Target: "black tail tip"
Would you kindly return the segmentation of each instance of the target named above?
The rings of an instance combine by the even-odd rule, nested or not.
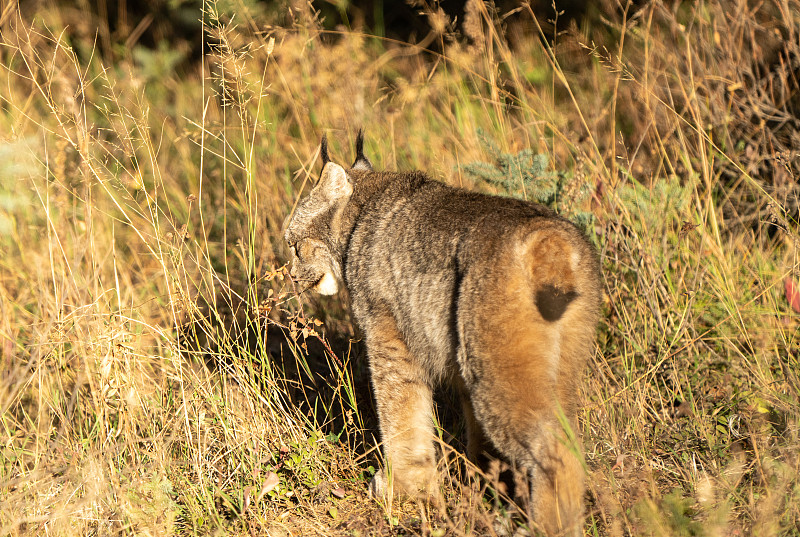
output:
[[[545,285],[536,291],[535,297],[535,301],[537,308],[545,321],[554,322],[560,319],[563,315],[567,307],[579,295],[576,290],[564,291],[552,285]]]

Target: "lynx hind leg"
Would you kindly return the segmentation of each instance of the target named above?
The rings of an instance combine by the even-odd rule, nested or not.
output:
[[[578,435],[574,425],[578,399],[578,385],[593,336],[593,324],[566,328],[579,314],[582,297],[578,297],[564,312],[559,322],[547,321],[538,314],[532,301],[519,300],[512,291],[523,287],[524,282],[513,282],[513,275],[505,279],[506,287],[481,294],[486,298],[479,308],[464,307],[459,311],[462,339],[465,343],[465,359],[463,368],[477,418],[494,446],[513,463],[524,468],[531,479],[530,515],[535,525],[549,535],[580,535],[583,522],[584,473],[577,442],[567,440]],[[575,435],[566,434],[562,423],[571,423]],[[529,320],[522,328],[518,322],[520,318]],[[496,304],[485,304],[497,300]]]
[[[476,416],[496,449],[514,464],[526,470],[530,479],[529,513],[534,524],[548,536],[579,535],[583,524],[584,475],[573,417],[563,414],[557,392],[557,386],[540,366],[543,361],[537,360],[525,366],[523,362],[514,360],[514,348],[498,343],[493,355],[471,356],[482,362],[483,369],[470,388]],[[575,392],[564,403],[567,408],[574,408]],[[561,423],[569,423],[573,433],[568,435]],[[525,345],[528,349],[537,347]]]
[[[511,461],[525,470],[530,481],[529,514],[534,524],[548,536],[580,536],[584,518],[584,501],[585,484],[584,471],[580,456],[580,445],[574,434],[568,434],[561,423],[569,420],[559,419],[557,410],[544,406],[537,409],[530,409],[524,416],[513,410],[513,406],[519,406],[519,401],[508,400],[499,405],[497,400],[493,398],[492,409],[487,412],[485,405],[481,405],[488,435],[501,453]],[[568,426],[574,431],[574,423]],[[508,414],[505,409],[512,409]]]
[[[549,535],[581,535],[584,520],[585,470],[582,461],[582,450],[576,417],[578,403],[579,385],[584,364],[592,352],[596,319],[592,301],[581,305],[582,298],[577,301],[577,307],[567,312],[559,331],[559,369],[555,384],[554,405],[547,418],[540,420],[531,442],[532,461],[527,465],[531,486],[531,518]]]
[[[386,468],[376,474],[370,486],[370,493],[377,497],[387,499],[393,496],[404,495],[419,498],[435,499],[439,494],[432,421],[432,390],[426,372],[409,352],[393,320],[386,318],[371,324],[366,334],[367,348],[375,397],[377,405]]]
[[[585,491],[585,474],[580,456],[580,447],[574,436],[566,434],[561,424],[556,421],[548,420],[542,423],[531,446],[532,460],[526,464],[531,485],[530,514],[533,521],[549,536],[575,536],[582,535],[582,528],[585,516],[583,499]]]
[[[577,425],[578,384],[586,357],[591,348],[592,334],[577,329],[573,331],[550,327],[538,326],[538,336],[549,333],[558,339],[556,344],[543,345],[544,341],[528,341],[529,349],[537,349],[541,352],[557,350],[558,371],[554,378],[535,367],[503,387],[510,398],[501,406],[494,407],[508,409],[505,423],[497,417],[492,421],[500,426],[501,431],[488,431],[493,440],[505,437],[497,446],[503,450],[504,454],[526,469],[530,482],[529,513],[534,524],[548,536],[581,536],[584,520],[585,471],[582,461],[582,452]],[[543,363],[553,363],[551,359]]]

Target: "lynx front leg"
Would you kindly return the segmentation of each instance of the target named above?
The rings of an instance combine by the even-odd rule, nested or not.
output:
[[[370,486],[371,494],[380,497],[402,494],[418,497],[438,497],[438,490],[435,454],[432,432],[432,392],[426,372],[409,352],[394,322],[390,320],[385,320],[379,324],[375,323],[367,334],[367,346],[374,390],[378,410],[384,455],[387,465],[387,469],[376,475]]]

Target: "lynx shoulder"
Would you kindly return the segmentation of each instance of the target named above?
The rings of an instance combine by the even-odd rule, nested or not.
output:
[[[592,352],[600,295],[598,253],[574,225],[544,207],[532,203],[471,192],[440,183],[419,172],[375,171],[363,152],[363,140],[359,132],[356,160],[348,170],[329,161],[325,139],[322,146],[323,170],[317,185],[299,204],[284,233],[293,255],[291,276],[304,287],[332,295],[343,283],[349,291],[353,316],[364,334],[388,472],[378,474],[370,487],[374,494],[438,495],[437,473],[432,431],[432,390],[441,382],[453,383],[461,395],[468,428],[468,456],[475,458],[490,446],[528,472],[531,485],[530,515],[545,532],[579,534],[583,519],[584,474],[573,435],[565,431],[563,415],[573,432],[576,428],[578,388],[585,362]]]

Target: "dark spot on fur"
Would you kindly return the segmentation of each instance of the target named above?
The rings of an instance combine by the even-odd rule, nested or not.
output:
[[[549,322],[557,321],[564,313],[567,307],[579,294],[574,290],[564,291],[551,285],[545,285],[536,291],[535,302],[538,309],[543,318]]]

